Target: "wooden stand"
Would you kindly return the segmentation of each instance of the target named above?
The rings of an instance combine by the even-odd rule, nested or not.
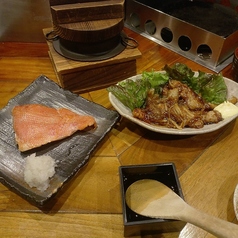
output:
[[[136,75],[136,59],[141,56],[140,52],[137,48],[133,49],[128,49],[126,48],[123,52],[116,56],[107,60],[98,61],[94,62],[83,62],[71,60],[64,57],[60,55],[55,51],[51,42],[47,41],[49,48],[49,54],[58,79],[58,81],[61,87],[69,90],[76,93],[82,93],[99,89],[107,87],[131,76]],[[43,29],[44,35],[53,29]]]

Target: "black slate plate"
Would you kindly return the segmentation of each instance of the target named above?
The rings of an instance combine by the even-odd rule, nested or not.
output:
[[[0,181],[15,192],[35,205],[40,207],[45,205],[47,201],[54,197],[64,184],[78,172],[88,161],[91,154],[100,142],[120,118],[119,114],[115,111],[106,109],[100,105],[89,101],[79,96],[61,88],[55,83],[43,75],[38,78],[30,85],[26,89],[10,100],[6,107],[0,111]],[[56,108],[61,107],[67,108],[80,114],[85,114],[93,116],[96,120],[98,126],[95,130],[79,132],[65,139],[45,145],[34,150],[22,153],[19,151],[15,139],[15,135],[12,124],[12,117],[11,113],[12,109],[15,105],[30,104],[34,103],[41,104]],[[55,174],[51,180],[49,188],[46,191],[42,192],[34,188],[30,188],[25,182],[23,177],[24,167],[24,158],[35,152],[37,156],[42,155],[48,155],[55,159],[57,165]]]

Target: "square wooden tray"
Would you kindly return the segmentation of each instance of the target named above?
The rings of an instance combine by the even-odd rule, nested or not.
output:
[[[136,59],[141,56],[140,51],[136,48],[132,49],[127,47],[123,52],[116,56],[112,58],[106,60],[91,62],[84,62],[71,60],[64,57],[57,53],[54,48],[52,42],[47,41],[49,48],[49,55],[51,60],[58,79],[58,81],[61,87],[69,90],[76,93],[82,93],[99,89],[107,87],[118,82],[136,74]],[[43,29],[44,35],[53,29]]]

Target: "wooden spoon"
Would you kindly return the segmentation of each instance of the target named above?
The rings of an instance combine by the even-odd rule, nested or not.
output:
[[[225,238],[238,238],[238,227],[237,225],[206,214],[202,212],[197,210],[186,203],[184,200],[165,185],[155,180],[146,179],[140,180],[130,185],[126,192],[126,203],[133,211],[137,213],[148,217],[168,219],[175,219],[184,221],[190,223],[199,227],[205,230],[218,237]]]

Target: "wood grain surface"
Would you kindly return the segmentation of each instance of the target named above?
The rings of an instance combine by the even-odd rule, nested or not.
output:
[[[233,195],[235,187],[238,182],[238,124],[236,120],[225,127],[208,134],[192,136],[179,136],[167,135],[151,132],[136,125],[122,117],[121,122],[114,128],[99,145],[91,157],[90,161],[44,209],[40,209],[30,204],[0,183],[0,237],[81,237],[95,238],[99,237],[116,238],[124,237],[119,176],[118,169],[120,165],[130,165],[169,162],[175,163],[184,195],[186,201],[193,206],[209,214],[237,224],[233,206]],[[11,98],[15,96],[42,74],[57,82],[57,78],[48,54],[48,44],[32,44],[0,42],[0,108],[4,107]],[[165,64],[172,64],[176,62],[185,63],[194,70],[211,71],[202,66],[179,55],[125,28],[126,33],[138,41],[141,57],[136,60],[137,73],[141,73],[145,70],[161,70]],[[210,238],[214,237],[203,230],[188,224],[181,232],[136,236],[146,238],[173,238],[177,237],[186,238]],[[107,92],[105,88],[80,95],[109,109],[113,109],[109,101]],[[231,78],[231,64],[222,71],[224,76]]]
[[[88,22],[89,21],[105,19],[123,18],[124,16],[124,1],[122,0],[112,0],[108,1],[93,1],[82,3],[69,4],[61,5],[56,5],[51,7],[51,13],[53,21],[56,24],[62,24],[67,23],[80,22],[85,21],[86,18]]]

